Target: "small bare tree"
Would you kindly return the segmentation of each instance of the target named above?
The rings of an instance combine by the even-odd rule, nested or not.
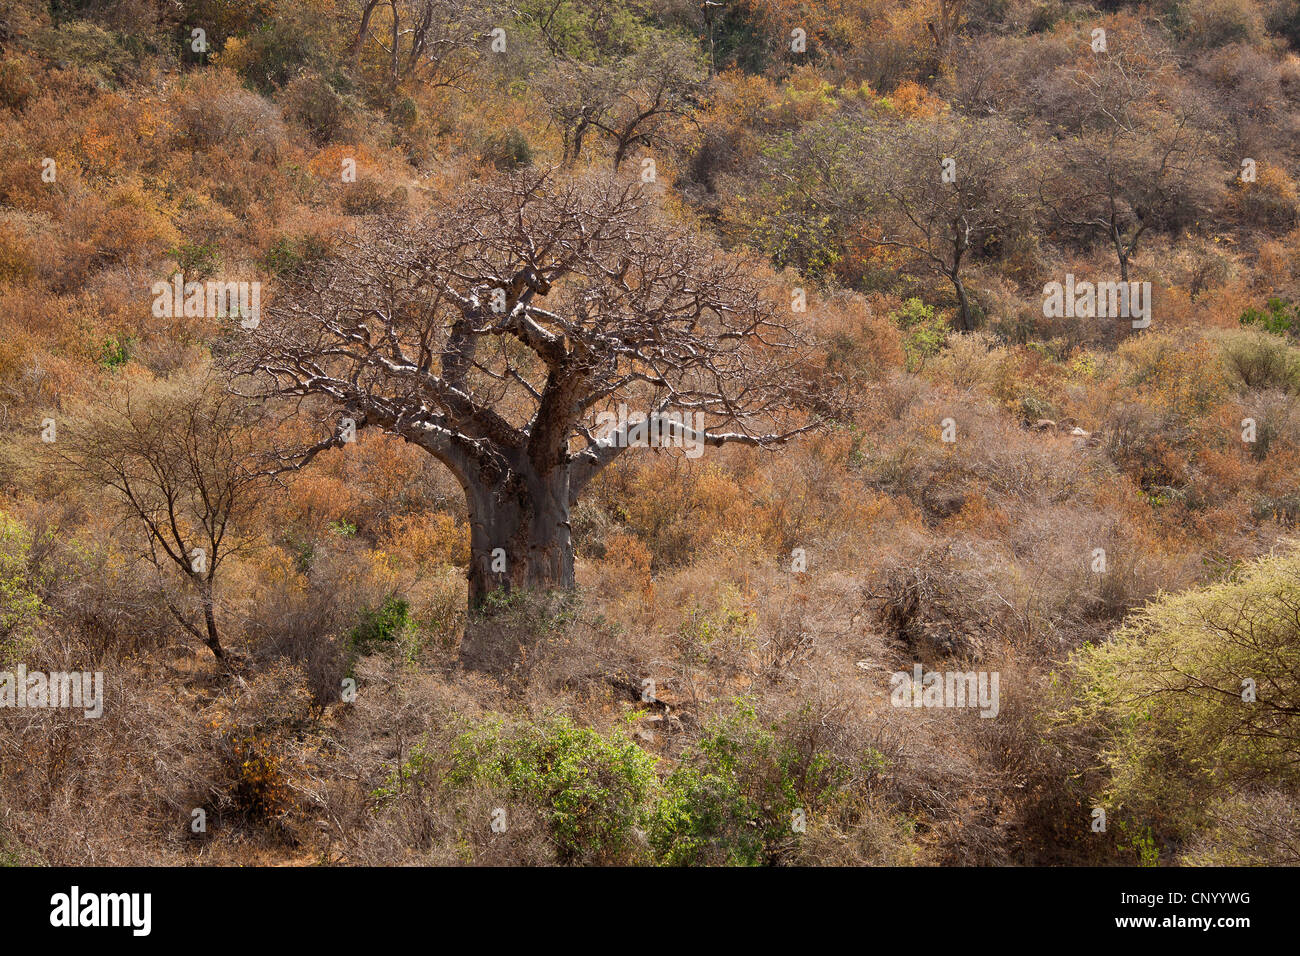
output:
[[[937,56],[942,60],[951,48],[953,39],[961,26],[965,0],[938,0],[933,18],[926,21],[927,28],[935,44]]]
[[[252,334],[236,345],[230,363],[265,396],[321,396],[358,427],[377,427],[424,448],[450,469],[465,491],[471,526],[470,599],[476,606],[496,588],[573,586],[569,509],[593,477],[638,437],[626,426],[598,438],[590,427],[596,413],[622,402],[644,410],[660,433],[715,446],[734,441],[769,447],[813,425],[787,426],[787,413],[798,404],[799,344],[741,264],[662,219],[642,187],[612,178],[577,182],[529,171],[474,183],[422,220],[384,219],[343,242],[331,259],[289,280]],[[341,430],[309,449],[308,455],[346,440]],[[677,412],[700,414],[706,427],[692,428]]]
[[[141,531],[139,555],[157,572],[159,587],[169,612],[186,631],[205,643],[219,659],[224,656],[216,615],[216,586],[219,570],[227,558],[252,546],[248,517],[273,479],[275,466],[261,451],[260,414],[210,378],[185,377],[153,383],[126,382],[113,387],[82,414],[65,424],[51,448],[59,463],[91,489],[107,489],[125,524]],[[178,574],[183,588],[179,601],[167,582]]]
[[[880,233],[865,237],[868,242],[909,252],[931,271],[946,278],[955,290],[958,306],[957,326],[963,331],[973,331],[977,321],[963,274],[969,262],[1019,225],[1017,219],[1025,212],[1025,170],[1022,140],[1010,125],[993,120],[944,119],[933,123],[906,123],[891,131],[887,126],[873,126],[867,145],[874,159],[864,164],[872,195],[865,207],[879,214]]]

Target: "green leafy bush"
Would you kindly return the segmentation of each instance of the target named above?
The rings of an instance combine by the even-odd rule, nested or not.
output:
[[[1266,332],[1246,331],[1225,337],[1222,346],[1223,362],[1229,376],[1240,387],[1260,389],[1278,388],[1300,394],[1300,350],[1289,346],[1284,339]]]
[[[0,60],[0,106],[17,111],[22,110],[28,101],[37,94],[38,89],[25,63],[16,57],[10,56]]]
[[[468,731],[454,741],[447,783],[459,787],[482,784],[500,788],[540,808],[561,862],[638,862],[645,856],[639,830],[644,824],[648,805],[658,786],[654,759],[618,730],[605,737],[591,729],[577,727],[566,717],[554,717],[542,722],[509,727],[487,722]]]
[[[734,711],[709,727],[698,745],[667,779],[665,797],[655,805],[649,836],[658,861],[670,865],[756,865],[776,863],[790,855],[799,836],[794,822],[839,803],[852,771],[825,750],[797,746],[796,737],[761,725],[751,705],[741,700]]]
[[[138,68],[136,57],[127,49],[124,38],[84,20],[75,20],[42,30],[32,37],[31,46],[41,56],[63,67],[71,66],[80,68],[99,84],[106,87],[118,85],[130,79]]]
[[[534,158],[534,151],[523,133],[513,127],[506,131],[490,137],[485,141],[480,157],[483,162],[488,163],[501,170],[512,170],[530,165]]]
[[[1239,321],[1242,326],[1251,326],[1273,334],[1282,335],[1295,331],[1300,331],[1300,311],[1295,304],[1279,297],[1269,297],[1263,309],[1247,308],[1240,317]]]
[[[947,343],[949,331],[947,324],[942,317],[937,316],[933,306],[928,306],[918,298],[913,297],[906,300],[900,308],[890,316],[904,334],[903,347],[909,371],[914,371],[923,365],[927,359],[940,353]]]
[[[279,17],[263,24],[246,35],[229,38],[215,60],[234,69],[265,95],[285,86],[306,66],[328,64],[331,58],[318,36],[319,24],[311,24],[306,18],[294,15]]]
[[[795,197],[783,196],[778,199],[779,204],[771,213],[760,218],[756,224],[759,244],[778,267],[792,267],[802,275],[815,279],[827,277],[843,259],[840,233],[833,219]]]
[[[129,338],[120,338],[116,336],[111,336],[104,341],[100,359],[100,363],[105,369],[114,370],[124,365],[130,360],[130,348],[133,341]]]
[[[167,255],[175,261],[187,281],[197,281],[212,276],[221,266],[221,257],[220,250],[216,243],[193,243],[183,242],[168,251]]]
[[[285,116],[303,126],[316,144],[323,145],[331,141],[355,113],[350,99],[340,94],[326,78],[316,73],[308,73],[296,77],[289,82],[281,97]]]
[[[395,596],[389,596],[378,609],[367,609],[362,611],[361,621],[350,633],[349,638],[351,646],[359,654],[370,653],[380,646],[395,643],[411,626],[408,601]]]
[[[319,236],[308,235],[300,237],[281,236],[273,243],[261,262],[267,270],[277,275],[287,274],[303,266],[323,258],[328,250],[324,241]]]
[[[18,657],[40,620],[45,608],[31,565],[32,534],[16,520],[0,511],[0,665]]]
[[[1134,615],[1107,643],[1085,646],[1074,658],[1080,685],[1073,719],[1098,727],[1104,742],[1101,755],[1110,777],[1104,800],[1173,841],[1223,823],[1210,818],[1210,800],[1264,782],[1284,790],[1300,784],[1300,770],[1294,758],[1300,750],[1300,548],[1249,564],[1221,584],[1162,597]]]

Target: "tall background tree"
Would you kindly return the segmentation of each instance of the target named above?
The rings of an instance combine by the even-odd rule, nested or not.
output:
[[[526,8],[524,22],[546,55],[538,57],[532,80],[562,138],[563,162],[568,165],[578,162],[588,137],[594,134],[608,140],[616,172],[636,145],[651,146],[663,140],[671,121],[687,116],[706,91],[706,62],[696,44],[678,34],[603,3],[581,0],[545,0]]]
[[[1105,50],[1083,52],[1078,61],[1064,65],[1038,85],[1039,109],[1055,133],[1055,162],[1044,166],[1045,174],[1040,193],[1058,223],[1087,237],[1099,238],[1113,249],[1121,279],[1128,281],[1131,261],[1143,236],[1154,230],[1174,232],[1193,225],[1215,205],[1222,190],[1220,166],[1213,154],[1214,144],[1197,94],[1185,89],[1172,54],[1157,38],[1138,30],[1108,32]]]
[[[976,327],[977,311],[966,283],[965,273],[973,259],[997,255],[1030,218],[1029,190],[1032,156],[1021,135],[1006,121],[957,117],[900,120],[849,108],[768,152],[765,166],[775,190],[783,197],[781,209],[769,217],[768,231],[782,243],[789,228],[805,234],[814,232],[836,248],[816,253],[822,257],[844,255],[843,243],[854,237],[867,246],[901,251],[905,267],[947,280],[956,296],[958,328],[967,331]],[[805,269],[818,266],[804,253],[789,260]]]
[[[445,86],[462,88],[473,72],[475,63],[486,47],[488,32],[493,25],[494,5],[456,0],[363,0],[357,13],[358,19],[348,47],[353,66],[357,71],[369,63],[393,90],[403,81],[411,80],[426,88]]]

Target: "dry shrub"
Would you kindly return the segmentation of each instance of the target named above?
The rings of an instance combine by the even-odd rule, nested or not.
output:
[[[653,600],[654,591],[651,575],[651,552],[639,538],[628,534],[614,534],[606,541],[604,561],[613,586],[623,592],[641,593],[647,601]]]
[[[914,658],[930,660],[952,657],[978,660],[983,650],[983,632],[1005,613],[1006,608],[989,586],[987,573],[974,564],[978,556],[968,553],[964,555],[949,545],[930,549],[909,559],[873,569],[869,582],[863,586],[862,596],[875,615],[887,638],[900,643]]]
[[[1096,740],[1086,730],[1061,724],[1056,715],[1068,704],[1067,689],[1035,666],[1025,664],[1011,651],[994,665],[1000,674],[1000,708],[996,719],[974,721],[972,743],[985,766],[998,775],[992,797],[998,818],[1005,827],[1007,850],[1013,858],[1028,865],[1056,865],[1085,862],[1100,864],[1117,862],[1113,841],[1098,840],[1091,830],[1094,791],[1101,774],[1097,771]]]
[[[162,604],[163,594],[154,574],[135,559],[111,548],[90,543],[74,543],[69,550],[73,556],[59,571],[60,586],[48,599],[62,625],[76,631],[93,660],[109,654],[135,654],[173,644],[176,634],[175,622],[166,613]]]
[[[384,543],[384,549],[397,567],[418,570],[427,570],[440,565],[467,565],[469,558],[469,526],[464,522],[459,522],[451,515],[441,512],[419,514],[408,514],[397,516],[391,521]]]
[[[164,611],[162,585],[136,557],[121,548],[120,530],[109,518],[87,516],[74,504],[59,506],[25,501],[13,510],[24,527],[30,545],[24,557],[34,581],[38,581],[47,624],[86,657],[86,663],[130,657],[171,645],[175,640],[176,624]]]
[[[26,283],[35,272],[31,244],[12,221],[0,219],[0,282],[18,284]]]
[[[175,115],[177,136],[174,148],[190,151],[217,148],[251,160],[275,161],[285,148],[286,134],[279,111],[262,97],[244,88],[235,73],[215,68],[192,75],[172,96],[171,105]]]
[[[392,213],[401,208],[407,201],[407,194],[402,187],[392,188],[385,181],[374,178],[358,176],[357,182],[343,194],[341,202],[342,211],[351,216],[362,216]]]
[[[0,105],[15,111],[21,111],[29,100],[37,94],[37,87],[30,74],[27,64],[18,56],[7,54],[0,62]]]
[[[621,624],[606,615],[611,605],[602,601],[598,609],[585,594],[518,592],[493,598],[482,612],[469,615],[460,648],[460,663],[469,673],[486,675],[500,682],[501,687],[514,698],[540,710],[566,710],[577,716],[595,701],[605,705],[614,698],[635,699],[640,691],[640,680],[651,672],[645,665],[649,647],[630,648]],[[619,683],[631,681],[631,692]]]
[[[997,345],[993,336],[985,331],[952,337],[943,352],[927,365],[927,377],[937,381],[945,381],[960,389],[986,388],[999,378],[999,369],[1010,357],[1008,349]]]
[[[136,185],[125,185],[106,192],[86,192],[69,200],[64,237],[65,254],[58,273],[49,277],[56,288],[72,288],[84,282],[84,273],[115,265],[136,269],[151,265],[163,258],[168,248],[179,242],[179,233],[153,199]]]
[[[400,588],[402,594],[408,599],[421,648],[430,648],[439,664],[447,664],[452,660],[467,620],[467,577],[461,569],[444,566],[437,571],[421,574],[413,580],[403,579]]]
[[[640,539],[650,551],[656,568],[685,564],[724,529],[751,526],[753,506],[736,480],[715,462],[700,460],[693,461],[677,454],[662,454],[638,461],[625,456],[597,477],[588,493],[594,503]]]
[[[206,659],[168,658],[155,652],[121,657],[112,651],[92,660],[76,631],[48,627],[23,649],[23,659],[30,670],[63,671],[92,667],[103,674],[103,715],[93,720],[68,709],[0,709],[0,803],[7,808],[0,841],[23,862],[63,865],[112,865],[181,862],[196,843],[224,855],[250,837],[277,845],[296,842],[294,816],[300,801],[291,779],[302,772],[298,738],[307,728],[309,698],[302,673],[291,667],[273,665],[249,676],[217,672]],[[206,831],[194,832],[196,808],[207,811]]]
[[[1284,790],[1262,787],[1218,798],[1209,809],[1210,827],[1191,841],[1178,860],[1181,865],[1204,866],[1300,866],[1300,848],[1295,839],[1300,830],[1300,803],[1293,794]]]
[[[854,386],[860,386],[866,382],[880,379],[891,371],[903,367],[904,359],[899,330],[888,318],[889,311],[881,299],[867,299],[856,294],[840,293],[818,296],[815,290],[806,290],[808,315],[812,327],[820,341],[824,374],[842,376]]]
[[[253,583],[258,592],[247,605],[245,631],[254,660],[271,663],[282,659],[301,669],[317,710],[338,699],[352,651],[346,638],[364,610],[381,607],[394,588],[394,581],[372,557],[346,542],[326,542],[315,549],[308,573],[303,574],[287,566],[283,554],[275,551],[257,566]]]
[[[1221,342],[1223,365],[1229,380],[1239,388],[1254,389],[1278,388],[1300,395],[1300,351],[1279,336],[1263,331],[1245,330],[1223,336]]]
[[[492,683],[469,674],[452,683],[406,667],[388,658],[376,656],[359,660],[356,673],[361,693],[340,715],[338,747],[330,761],[335,772],[323,781],[314,805],[325,826],[327,859],[353,863],[447,865],[547,865],[555,862],[555,850],[536,808],[491,786],[473,785],[450,787],[442,782],[452,768],[451,756],[458,737],[473,726],[484,724],[484,702],[496,696]],[[503,808],[508,827],[502,834],[492,831],[493,812]]]
[[[1264,16],[1259,4],[1252,0],[1203,0],[1187,7],[1183,29],[1188,40],[1195,45],[1213,48],[1235,43],[1250,44],[1258,43],[1265,34]]]
[[[1300,215],[1300,192],[1284,168],[1270,163],[1261,163],[1257,165],[1255,181],[1249,184],[1238,179],[1234,184],[1232,200],[1244,222],[1256,227],[1273,230],[1285,230],[1295,226]]]
[[[203,736],[196,723],[193,699],[177,675],[160,666],[144,667],[120,661],[105,661],[94,665],[104,673],[104,714],[98,719],[85,719],[81,712],[61,709],[0,709],[0,804],[5,808],[0,843],[22,863],[53,865],[119,865],[178,862],[177,849],[189,825],[191,808],[198,805],[182,796],[201,784]],[[88,664],[74,640],[50,634],[40,646],[29,648],[25,658],[31,670],[77,670]],[[152,692],[161,677],[174,685],[165,695]]]
[[[797,866],[818,866],[841,867],[858,866],[879,867],[916,865],[920,856],[920,848],[916,843],[913,825],[885,800],[869,796],[860,801],[854,809],[852,822],[841,824],[820,816],[808,822],[806,831],[796,845],[791,855],[790,864]]]
[[[353,127],[353,106],[342,96],[317,72],[302,73],[289,82],[280,98],[286,117],[304,127],[316,144],[322,145],[340,137],[355,137],[357,132]]]
[[[776,595],[769,589],[759,616],[760,624],[756,640],[754,669],[769,682],[776,683],[792,679],[801,671],[801,666],[812,652],[816,636],[808,604],[808,595],[801,591],[782,596],[779,604],[774,607]]]
[[[502,679],[517,686],[527,680],[533,648],[549,635],[560,634],[578,612],[578,602],[572,594],[544,593],[522,590],[509,593],[502,591],[493,592],[483,607],[472,613],[467,621],[459,652],[461,664],[467,669]]]
[[[229,705],[228,717],[212,719],[214,757],[204,793],[196,794],[196,806],[206,807],[218,826],[231,823],[261,828],[291,844],[296,842],[290,819],[299,805],[290,780],[291,740],[306,728],[310,719],[313,699],[305,672],[288,662],[274,662],[240,683]]]

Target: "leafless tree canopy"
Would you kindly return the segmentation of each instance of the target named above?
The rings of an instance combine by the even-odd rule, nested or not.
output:
[[[1103,56],[1096,56],[1080,66],[1063,67],[1036,88],[1042,108],[1056,121],[1060,155],[1040,189],[1040,199],[1063,225],[1100,235],[1114,250],[1122,279],[1127,281],[1133,256],[1143,235],[1153,228],[1177,228],[1192,223],[1211,207],[1222,185],[1214,180],[1208,156],[1211,142],[1203,107],[1184,91],[1166,89],[1177,70],[1170,52],[1154,38],[1139,32]]]
[[[957,325],[965,331],[975,327],[974,309],[963,275],[971,260],[996,248],[1000,238],[1018,231],[1028,216],[1027,203],[1029,156],[1014,126],[998,118],[947,117],[933,122],[896,122],[868,113],[817,125],[808,135],[792,140],[791,148],[765,160],[765,172],[800,194],[808,209],[825,216],[841,231],[861,229],[864,244],[900,249],[923,269],[943,277],[953,285],[958,304]]]
[[[235,369],[259,378],[269,395],[326,397],[361,427],[379,427],[423,447],[451,469],[467,492],[476,558],[517,540],[519,572],[500,582],[530,580],[572,582],[566,512],[590,479],[624,449],[621,435],[597,438],[587,426],[597,411],[622,402],[651,414],[674,411],[704,414],[707,428],[689,436],[712,446],[731,441],[762,445],[780,442],[797,430],[784,420],[796,403],[797,342],[741,263],[660,219],[642,186],[617,179],[569,181],[529,172],[472,185],[454,209],[442,208],[423,220],[382,219],[346,241],[328,262],[294,278],[237,353]],[[554,571],[539,575],[523,570],[538,563],[525,544],[542,538],[559,548]],[[341,442],[335,434],[309,452]],[[546,527],[519,528],[541,520]]]

